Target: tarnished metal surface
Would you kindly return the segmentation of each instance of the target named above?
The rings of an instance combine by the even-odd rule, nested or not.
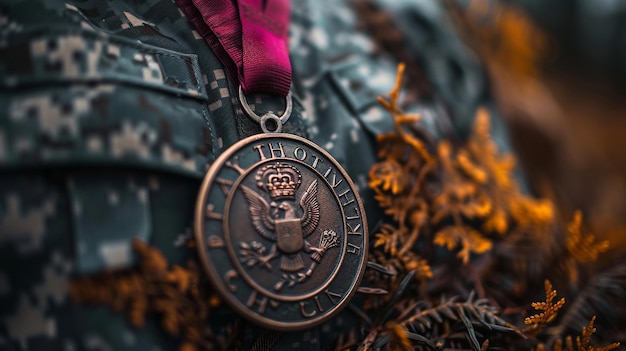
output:
[[[367,252],[367,227],[364,210],[356,188],[341,166],[324,150],[304,138],[282,134],[263,134],[247,138],[230,147],[210,168],[203,182],[196,207],[195,228],[199,251],[205,269],[217,289],[231,306],[247,318],[266,327],[279,330],[302,330],[323,322],[345,307],[358,286],[365,268]]]

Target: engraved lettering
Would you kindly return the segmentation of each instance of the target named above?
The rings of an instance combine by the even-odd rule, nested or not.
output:
[[[323,162],[322,158],[321,160],[317,155],[312,155],[312,156],[314,159],[312,166],[315,170],[316,169],[319,162]]]
[[[286,156],[285,155],[282,143],[278,142],[276,147],[271,144],[273,143],[269,143],[268,145],[270,150],[270,154],[271,158],[280,157],[284,158]],[[278,154],[278,155],[276,154],[277,152]]]
[[[253,148],[258,151],[259,155],[261,160],[265,160],[267,158],[263,152],[263,149],[264,145],[255,145]]]
[[[215,235],[212,235],[208,238],[207,243],[207,247],[208,247],[212,249],[221,248],[225,247],[223,239]]]
[[[347,196],[351,191],[351,189],[349,187],[348,189],[338,195],[339,199],[345,201],[341,201],[342,206],[344,207],[354,202],[355,201],[354,197],[350,198]]]
[[[231,291],[231,292],[235,292],[237,291],[237,287],[235,285],[231,284],[231,280],[238,277],[238,273],[235,270],[231,269],[224,275],[224,280],[226,284]]]
[[[284,158],[285,156],[284,148],[282,143],[279,142],[274,145],[272,143],[268,143],[267,145],[269,149],[270,153],[269,158],[274,158],[280,157]],[[264,160],[268,159],[268,158],[263,151],[264,151],[264,149],[265,145],[256,145],[253,147],[259,154],[260,160]]]
[[[221,178],[217,178],[215,181],[220,187],[225,196],[227,197],[231,190],[234,183],[230,180],[225,179]]]
[[[360,252],[360,247],[357,246],[351,243],[348,243],[348,245],[347,252],[350,253],[355,254],[359,254]]]
[[[318,295],[313,298],[315,303],[313,310],[311,312],[307,312],[307,308],[309,304],[308,301],[304,301],[300,302],[300,311],[303,316],[307,318],[313,317],[314,316],[318,314],[318,312],[324,312],[324,308],[322,306],[320,301],[319,300],[319,295]]]
[[[294,150],[294,157],[299,160],[302,161],[304,161],[305,160],[307,156],[307,152],[303,149],[299,147],[296,147]]]
[[[339,179],[339,181],[337,181],[337,179],[336,172],[333,172],[332,171],[332,168],[329,168],[324,175],[324,177],[328,179],[330,181],[331,185],[332,188],[336,188],[338,185],[342,183],[343,179]],[[329,175],[332,173],[332,181],[329,177]]]
[[[227,161],[225,164],[225,166],[235,170],[236,171],[240,174],[240,175],[244,173],[245,171],[246,170],[241,167],[240,168],[238,156],[236,156],[233,158],[233,162]]]
[[[268,302],[268,298],[264,296],[260,297],[262,298],[257,298],[257,291],[253,290],[247,302],[247,307],[252,308],[255,304],[258,305],[258,311],[261,315],[262,314],[264,313]]]
[[[360,214],[359,213],[358,208],[355,207],[354,209],[355,215],[353,216],[348,216],[347,215],[346,220],[353,220],[358,219],[360,218]]]
[[[332,172],[332,168],[329,167],[327,171],[324,173],[324,177],[327,178],[330,173]]]
[[[354,228],[350,223],[346,223],[348,230],[347,234],[350,235],[362,235],[363,233],[359,231],[361,228],[361,223],[357,224]]]
[[[338,183],[337,181],[336,178],[336,173],[333,172],[332,180],[331,184],[332,188],[337,188],[338,185],[342,183],[343,179],[339,179]]]
[[[215,212],[215,206],[212,204],[208,204],[206,210],[206,217],[210,219],[217,220],[221,221],[223,219],[223,215]]]
[[[336,305],[341,297],[341,295],[336,293],[331,292],[328,290],[326,290],[325,293],[328,298],[331,302],[332,304]]]
[[[324,310],[319,300],[319,295],[318,295],[314,297],[315,302],[317,307],[320,312],[324,312]]]
[[[300,302],[300,311],[303,317],[309,318],[315,316],[317,313],[316,309],[311,312],[306,312],[305,307],[305,302]]]

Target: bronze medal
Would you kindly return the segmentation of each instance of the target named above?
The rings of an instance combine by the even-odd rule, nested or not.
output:
[[[211,166],[203,181],[196,206],[195,231],[199,252],[205,271],[222,297],[241,315],[258,324],[275,330],[290,331],[306,329],[326,321],[347,305],[358,287],[366,267],[368,235],[364,209],[356,188],[343,168],[322,148],[299,136],[275,133],[267,133],[249,137],[238,142],[225,151]]]

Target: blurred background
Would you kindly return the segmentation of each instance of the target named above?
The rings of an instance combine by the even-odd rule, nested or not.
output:
[[[479,56],[487,71],[495,101],[501,110],[510,132],[510,136],[528,181],[534,191],[555,201],[561,213],[571,213],[578,209],[582,210],[590,227],[598,235],[610,240],[614,249],[623,248],[626,243],[626,192],[626,1],[567,0],[545,1],[528,0],[506,1],[472,0],[446,2],[446,6],[460,34]]]

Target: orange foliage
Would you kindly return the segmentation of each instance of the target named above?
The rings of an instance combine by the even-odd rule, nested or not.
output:
[[[171,268],[161,252],[141,241],[135,240],[132,244],[140,259],[139,266],[135,269],[116,272],[105,272],[94,276],[75,278],[70,285],[70,296],[75,302],[85,304],[107,304],[117,312],[125,311],[132,325],[136,327],[143,327],[148,315],[160,315],[162,329],[172,336],[182,336],[182,343],[179,349],[186,351],[198,350],[200,345],[206,342],[205,338],[207,332],[205,324],[211,307],[216,307],[220,300],[212,295],[205,295],[199,288],[201,271],[192,261],[185,268],[175,265]]]

